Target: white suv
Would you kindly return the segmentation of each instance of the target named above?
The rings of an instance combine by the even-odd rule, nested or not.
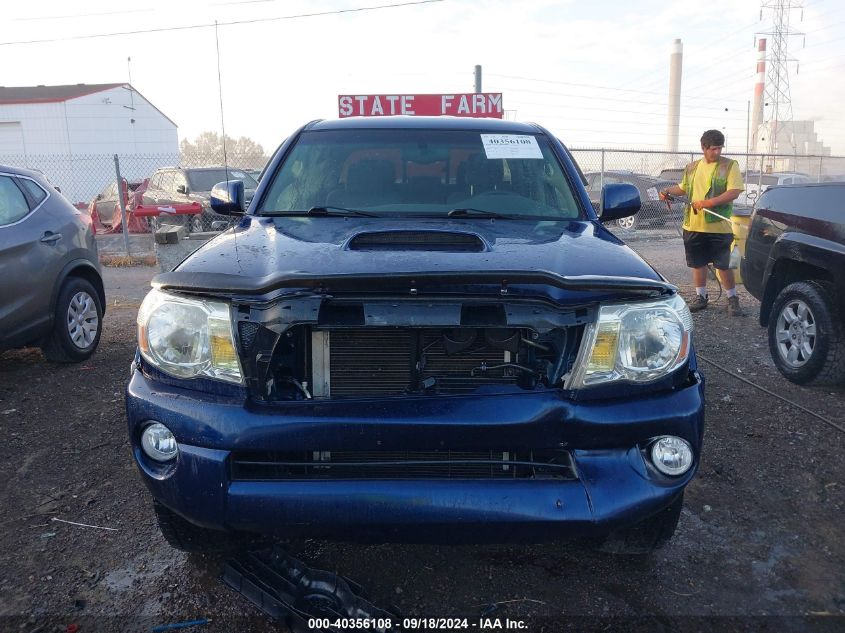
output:
[[[761,174],[758,172],[749,172],[743,175],[745,186],[745,192],[738,197],[735,203],[744,205],[753,206],[762,193],[772,186],[814,182],[813,179],[804,174],[788,172],[774,172]]]

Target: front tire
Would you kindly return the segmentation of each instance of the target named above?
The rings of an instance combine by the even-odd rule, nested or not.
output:
[[[656,514],[633,526],[612,533],[599,545],[599,550],[607,553],[625,555],[642,555],[651,553],[665,546],[675,533],[683,505],[684,496],[682,492],[670,505]]]
[[[42,346],[42,350],[49,361],[60,363],[82,362],[91,357],[98,345],[102,330],[103,309],[99,295],[91,283],[81,278],[71,277],[66,280],[59,293],[55,308],[52,331]]]
[[[186,552],[219,552],[233,549],[237,543],[236,539],[229,533],[205,528],[194,525],[159,502],[154,499],[153,506],[159,528],[166,541],[174,548]]]
[[[834,384],[845,380],[845,330],[832,285],[826,282],[814,281],[803,281],[790,284],[783,289],[773,303],[768,322],[768,337],[771,356],[781,374],[794,383],[803,384],[815,381],[821,384]]]

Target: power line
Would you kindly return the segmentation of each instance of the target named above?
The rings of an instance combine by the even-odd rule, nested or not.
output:
[[[610,119],[606,117],[600,118],[592,118],[569,116],[564,115],[558,116],[563,108],[558,108],[552,111],[534,110],[529,106],[536,106],[543,107],[550,106],[554,107],[553,104],[526,102],[515,100],[508,100],[509,105],[514,103],[519,106],[528,106],[526,110],[538,116],[544,116],[559,118],[564,118],[575,121],[588,121],[611,124],[616,124],[628,126],[638,126],[661,127],[666,124],[663,118],[656,118],[651,121],[634,120],[630,121],[618,118],[614,119]],[[745,118],[740,119],[736,118],[725,117],[719,119],[722,121],[729,120],[745,122]],[[633,114],[660,114],[656,113],[626,111],[620,111]],[[605,110],[600,108],[590,108],[591,112],[595,110]],[[702,118],[700,115],[686,118]],[[740,123],[733,124],[738,128]],[[582,110],[585,108],[576,108],[576,110]],[[609,110],[615,112],[621,112],[616,110]]]
[[[803,47],[803,50],[809,49],[813,48],[813,49],[834,43],[842,44],[842,38],[833,38],[835,39],[825,40],[818,43]]]
[[[608,108],[589,106],[562,106],[549,103],[526,102],[518,99],[509,99],[508,102],[510,104],[556,108],[560,110],[565,108],[578,111],[583,110],[621,113],[626,114],[664,116],[665,112],[639,110],[631,110]],[[721,121],[733,121],[744,122],[746,117],[728,117],[730,116],[718,117],[707,114],[695,114],[687,115],[691,118],[717,118]],[[654,123],[657,125],[663,125],[665,120],[661,118],[659,123]]]
[[[505,88],[505,89],[523,93],[555,96],[559,96],[577,99],[584,99],[619,102],[619,97],[599,97],[588,95],[580,95],[550,91],[541,91],[526,89],[521,89]],[[664,106],[669,104],[665,102],[651,101],[642,101],[626,99],[624,103],[629,103],[642,104],[652,106]],[[723,107],[707,106],[687,106],[692,109],[713,110],[723,110]]]
[[[652,94],[656,96],[664,96],[665,92],[658,93],[647,91],[632,90],[572,82],[563,82],[502,75],[492,73],[488,76],[507,77],[529,81],[559,84],[585,88],[613,90],[646,94]],[[594,97],[590,95],[575,95],[568,93],[544,91],[532,91],[520,88],[516,91],[531,92],[538,94],[546,94],[560,96],[566,96],[578,98],[588,98],[610,100],[617,100],[624,97]],[[637,101],[627,100],[627,102],[659,106],[669,105],[664,101],[659,101],[655,99],[646,101]],[[753,77],[753,75],[747,75],[747,70],[743,69],[734,74],[744,75],[747,77],[738,77],[738,79],[749,77]],[[694,108],[713,109],[722,109],[714,106],[690,106]],[[734,101],[738,103],[746,101],[741,99],[721,99],[720,97],[719,101]],[[734,75],[727,75],[728,79]],[[726,85],[732,85],[733,81]]]
[[[488,77],[496,77],[541,83],[546,83],[578,87],[644,94],[664,97],[666,92],[658,92],[639,90],[620,88],[591,84],[550,80],[493,73],[488,73]],[[653,100],[655,101],[644,102],[640,101],[635,103],[646,103],[656,105],[667,105],[666,102]],[[718,99],[721,101],[735,101],[738,103],[745,101],[740,99],[732,100]],[[738,71],[748,77],[753,77],[753,75],[748,75],[746,70]],[[570,96],[563,93],[555,93],[564,96]],[[702,108],[707,106],[698,106]]]
[[[275,17],[238,20],[220,22],[218,26],[230,26],[289,20],[352,13],[358,13],[442,2],[446,0],[415,0],[409,2],[334,10]],[[22,45],[82,40],[163,32],[182,31],[215,27],[215,22],[209,23],[128,31],[93,34],[31,40],[0,42],[0,46]]]
[[[496,73],[487,73],[487,77],[497,77],[534,82],[555,84],[609,90],[647,94],[651,94],[659,96],[664,96],[664,92],[658,92],[619,88],[614,87],[590,84],[560,81],[542,79],[500,74]]]
[[[156,11],[152,8],[146,8],[144,9],[135,9],[115,11],[61,15],[45,16],[37,16],[17,18],[11,18],[10,21],[20,22],[71,19],[119,15],[142,13]]]
[[[805,32],[805,35],[815,33],[843,24],[845,24],[845,20],[842,21],[828,24],[825,26]]]
[[[759,20],[755,20],[755,22],[742,27],[731,33],[725,35],[711,42],[708,42],[708,46],[711,46],[740,33],[741,32],[759,23]],[[643,77],[648,76],[656,71],[649,71],[633,78],[622,85],[629,85],[634,82],[637,81]],[[660,79],[648,80],[648,84],[656,83],[657,81],[661,81],[665,78],[661,77]]]
[[[705,80],[693,82],[692,84],[685,87],[688,90],[695,90],[707,87],[712,89],[714,86],[719,88],[724,85],[727,80],[728,84],[747,77],[754,77],[756,73],[751,72],[751,65],[749,62],[748,66],[742,65],[727,73],[720,73],[716,71],[709,77]]]

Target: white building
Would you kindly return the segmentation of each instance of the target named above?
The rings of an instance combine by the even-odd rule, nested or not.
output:
[[[841,174],[841,159],[826,158],[831,156],[831,148],[827,146],[819,139],[814,127],[814,121],[805,120],[803,121],[768,121],[761,124],[758,129],[754,140],[759,153],[775,154],[779,156],[766,158],[763,167],[764,171],[800,172],[820,179],[827,175]]]
[[[89,200],[114,178],[114,153],[121,157],[121,174],[130,180],[148,176],[158,164],[175,164],[179,159],[177,125],[127,83],[115,84],[82,84],[58,86],[0,87],[0,163],[39,169],[74,202]]]

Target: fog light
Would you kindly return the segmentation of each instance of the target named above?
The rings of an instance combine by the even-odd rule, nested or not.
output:
[[[651,458],[654,465],[661,473],[672,476],[678,476],[689,470],[693,462],[692,450],[688,442],[681,438],[672,436],[665,436],[655,441],[651,449]]]
[[[145,454],[152,459],[161,462],[169,461],[177,456],[178,448],[175,437],[167,427],[160,423],[156,422],[151,424],[144,428],[141,438],[141,445]]]

